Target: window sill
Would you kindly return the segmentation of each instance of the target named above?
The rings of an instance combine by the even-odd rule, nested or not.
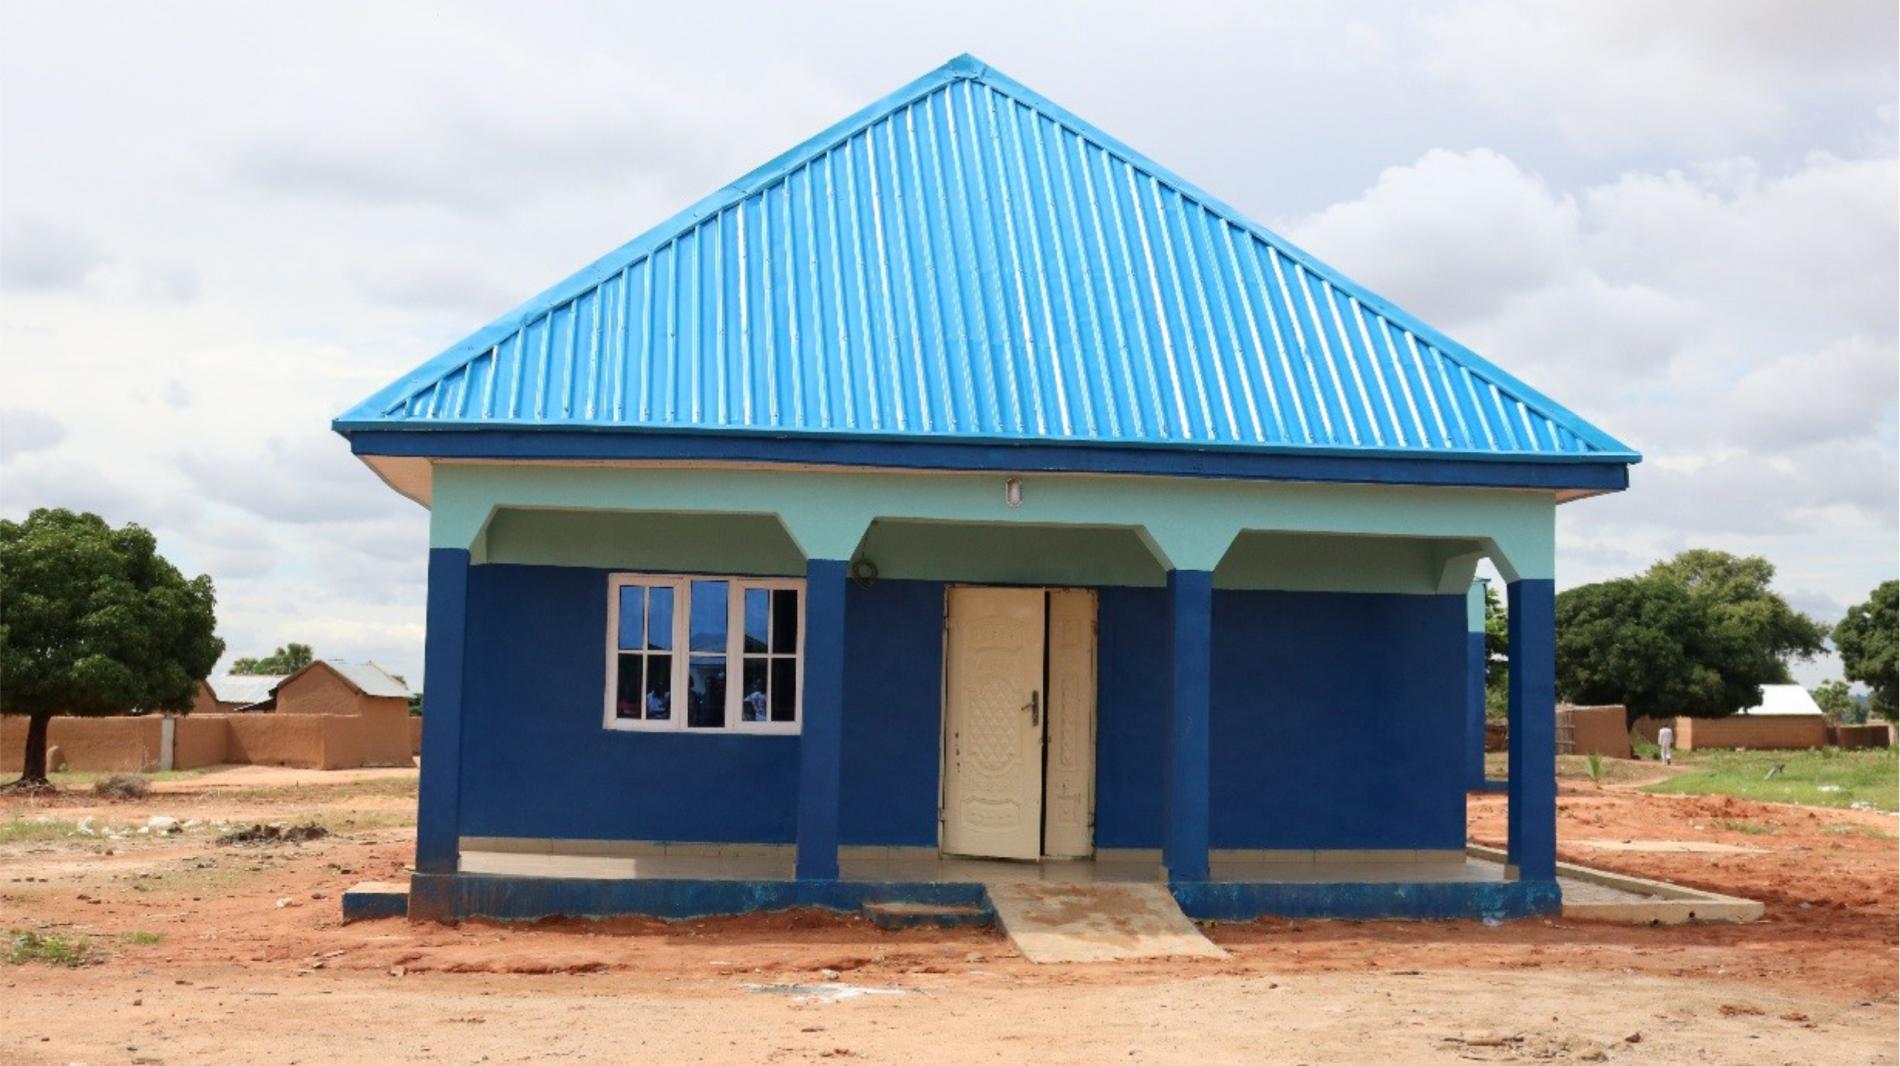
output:
[[[799,735],[800,723],[770,723],[750,722],[729,726],[690,728],[667,721],[614,720],[606,723],[605,728],[609,731],[634,733],[673,734],[699,736],[762,735],[770,736]]]

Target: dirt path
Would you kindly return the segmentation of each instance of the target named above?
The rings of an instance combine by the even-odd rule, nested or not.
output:
[[[876,1063],[999,1062],[1390,1063],[1539,1060],[1680,1063],[1891,1063],[1894,1014],[1890,1009],[1843,1005],[1817,997],[1751,992],[1721,982],[1631,978],[1606,995],[1600,978],[1563,972],[1501,973],[1463,969],[1363,975],[1172,974],[1111,981],[1003,975],[975,966],[953,972],[912,974],[797,994],[756,976],[543,975],[539,976],[313,974],[303,977],[212,968],[116,975],[98,968],[36,975],[30,986],[9,989],[0,1014],[17,1062],[299,1063],[390,1061],[853,1062]]]
[[[0,805],[0,816],[117,826],[115,839],[69,835],[0,843],[0,927],[89,940],[96,962],[76,969],[0,965],[0,1062],[521,1061],[544,1058],[788,1063],[826,1057],[878,1062],[997,1061],[1390,1062],[1540,1059],[1663,1062],[1895,1062],[1896,858],[1893,817],[1569,786],[1560,794],[1560,849],[1566,858],[1764,900],[1768,920],[1753,926],[1640,928],[1538,919],[1503,924],[1275,921],[1209,927],[1229,960],[1033,966],[990,931],[885,933],[855,919],[804,912],[685,923],[633,921],[443,927],[393,920],[341,926],[336,895],[355,881],[399,877],[411,851],[412,783],[370,780],[170,791],[122,805],[78,795]],[[302,845],[231,847],[214,844],[219,822],[308,820],[332,826],[332,836]],[[1708,841],[1763,849],[1745,854],[1592,851],[1590,840]],[[1472,832],[1478,840],[1502,840],[1502,797],[1473,797]],[[829,984],[881,990],[826,1003],[768,987]],[[131,829],[155,814],[200,821],[190,832],[141,834]]]

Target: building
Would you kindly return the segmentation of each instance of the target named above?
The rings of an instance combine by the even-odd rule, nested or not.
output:
[[[361,715],[376,718],[408,718],[411,693],[404,681],[373,662],[353,662],[337,659],[315,660],[291,675],[273,679],[263,698],[241,708],[246,711],[268,711],[293,714]]]
[[[1823,711],[1806,688],[1798,684],[1769,684],[1761,686],[1762,696],[1761,702],[1757,705],[1742,709],[1737,714],[1751,716],[1808,718],[1824,720]]]
[[[269,701],[277,685],[286,679],[286,675],[225,674],[206,679],[194,701],[192,713],[232,713],[241,712]]]
[[[393,489],[430,508],[427,687],[413,916],[681,913],[967,895],[989,860],[1072,864],[1168,880],[1189,914],[1514,914],[1555,911],[1552,632],[1555,507],[1624,487],[1636,453],[1533,389],[1066,110],[972,58],[962,56],[765,164],[490,324],[337,418],[334,428]],[[1466,593],[1486,557],[1507,580],[1511,630],[1510,880],[1482,881],[1465,867]],[[528,860],[555,852],[597,861],[578,879]]]

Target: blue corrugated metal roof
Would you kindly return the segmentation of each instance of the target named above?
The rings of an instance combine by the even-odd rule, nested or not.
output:
[[[1631,449],[1262,227],[1014,81],[965,55],[752,172],[498,320],[341,416],[337,429],[584,429],[1257,449],[1459,458],[1636,461]]]

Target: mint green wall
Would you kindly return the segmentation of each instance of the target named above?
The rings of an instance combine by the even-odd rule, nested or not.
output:
[[[1554,494],[1536,491],[1069,475],[1025,475],[1021,508],[1007,507],[1002,475],[801,469],[442,463],[433,467],[431,541],[435,547],[472,547],[478,558],[495,559],[486,533],[500,508],[777,516],[802,557],[851,559],[877,518],[1014,527],[1058,526],[1123,531],[1143,542],[1161,568],[1216,570],[1243,531],[1430,539],[1444,566],[1435,591],[1463,592],[1478,554],[1488,554],[1508,577],[1554,577]],[[1100,565],[1108,569],[1133,565],[1122,538],[1079,537],[1102,553]],[[1273,564],[1243,543],[1238,573],[1257,573]],[[931,530],[937,546],[947,549],[956,538]]]
[[[504,509],[496,512],[485,531],[483,562],[768,575],[803,575],[805,559],[777,519],[770,515],[700,515],[671,513]]]
[[[1472,578],[1467,595],[1467,620],[1469,633],[1485,633],[1485,594],[1486,582],[1480,579]]]
[[[882,577],[1004,584],[1083,585],[1154,587],[1165,585],[1166,571],[1138,534],[1132,529],[890,521],[881,519],[873,522],[859,552],[875,563]]]
[[[1473,549],[1471,541],[1415,538],[1256,532],[1242,532],[1214,573],[1217,588],[1438,594],[1447,561]]]

